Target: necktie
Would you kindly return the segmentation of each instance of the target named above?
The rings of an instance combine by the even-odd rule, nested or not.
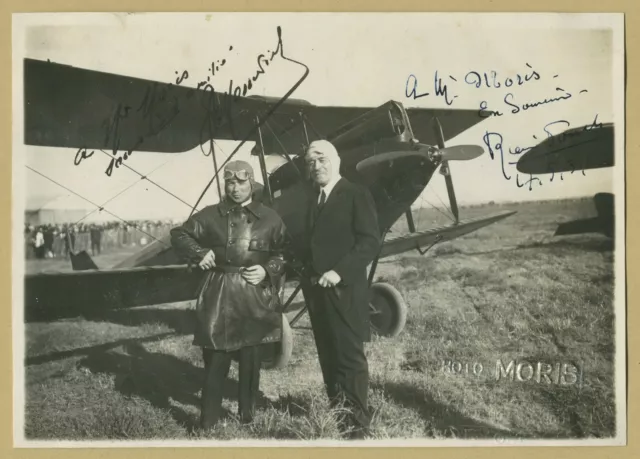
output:
[[[318,205],[319,209],[320,209],[325,205],[326,201],[326,194],[324,190],[321,191],[321,192],[319,204]]]
[[[326,194],[323,189],[321,191],[320,198],[312,212],[312,216],[314,224],[320,212],[326,201]]]

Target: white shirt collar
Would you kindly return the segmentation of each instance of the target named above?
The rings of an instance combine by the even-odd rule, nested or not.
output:
[[[341,178],[340,174],[334,179],[332,180],[324,186],[320,188],[320,190],[324,190],[325,194],[325,199],[328,200],[330,193],[331,193],[335,186]],[[320,192],[320,193],[318,197],[318,204],[320,201],[321,195],[322,193]]]
[[[242,207],[245,207],[252,203],[252,198],[250,197],[249,199],[241,204]]]

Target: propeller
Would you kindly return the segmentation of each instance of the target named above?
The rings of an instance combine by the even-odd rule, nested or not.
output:
[[[484,151],[483,147],[475,145],[460,145],[456,146],[446,147],[436,151],[441,155],[443,161],[449,161],[453,160],[462,161],[471,160],[476,158],[482,155]]]
[[[414,157],[422,157],[430,161],[449,161],[453,160],[462,161],[474,159],[482,155],[485,151],[482,147],[474,145],[463,145],[448,147],[440,149],[434,149],[432,146],[417,144],[418,149],[407,149],[380,153],[360,161],[356,166],[356,170],[361,173],[368,168],[391,162],[398,159]]]

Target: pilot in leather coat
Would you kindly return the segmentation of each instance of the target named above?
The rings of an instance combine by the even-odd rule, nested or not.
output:
[[[196,302],[196,326],[193,344],[202,347],[205,366],[205,381],[202,397],[201,424],[203,428],[213,427],[222,414],[221,404],[224,384],[233,354],[237,354],[239,363],[239,411],[243,422],[250,422],[254,414],[259,382],[260,362],[260,345],[280,341],[282,337],[282,315],[277,289],[284,270],[283,254],[286,232],[284,223],[275,211],[252,199],[253,171],[248,162],[234,161],[227,165],[224,172],[226,196],[219,204],[207,207],[194,215],[181,226],[171,230],[172,245],[180,256],[208,271],[204,277]]]

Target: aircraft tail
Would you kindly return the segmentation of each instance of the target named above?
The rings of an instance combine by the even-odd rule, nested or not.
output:
[[[98,267],[87,252],[84,250],[76,254],[70,252],[71,263],[73,271],[78,271],[94,269],[97,271]]]
[[[598,216],[592,218],[576,220],[559,224],[554,236],[588,233],[600,233],[608,237],[612,238],[614,234],[614,195],[610,193],[599,193],[594,196],[594,202]]]

